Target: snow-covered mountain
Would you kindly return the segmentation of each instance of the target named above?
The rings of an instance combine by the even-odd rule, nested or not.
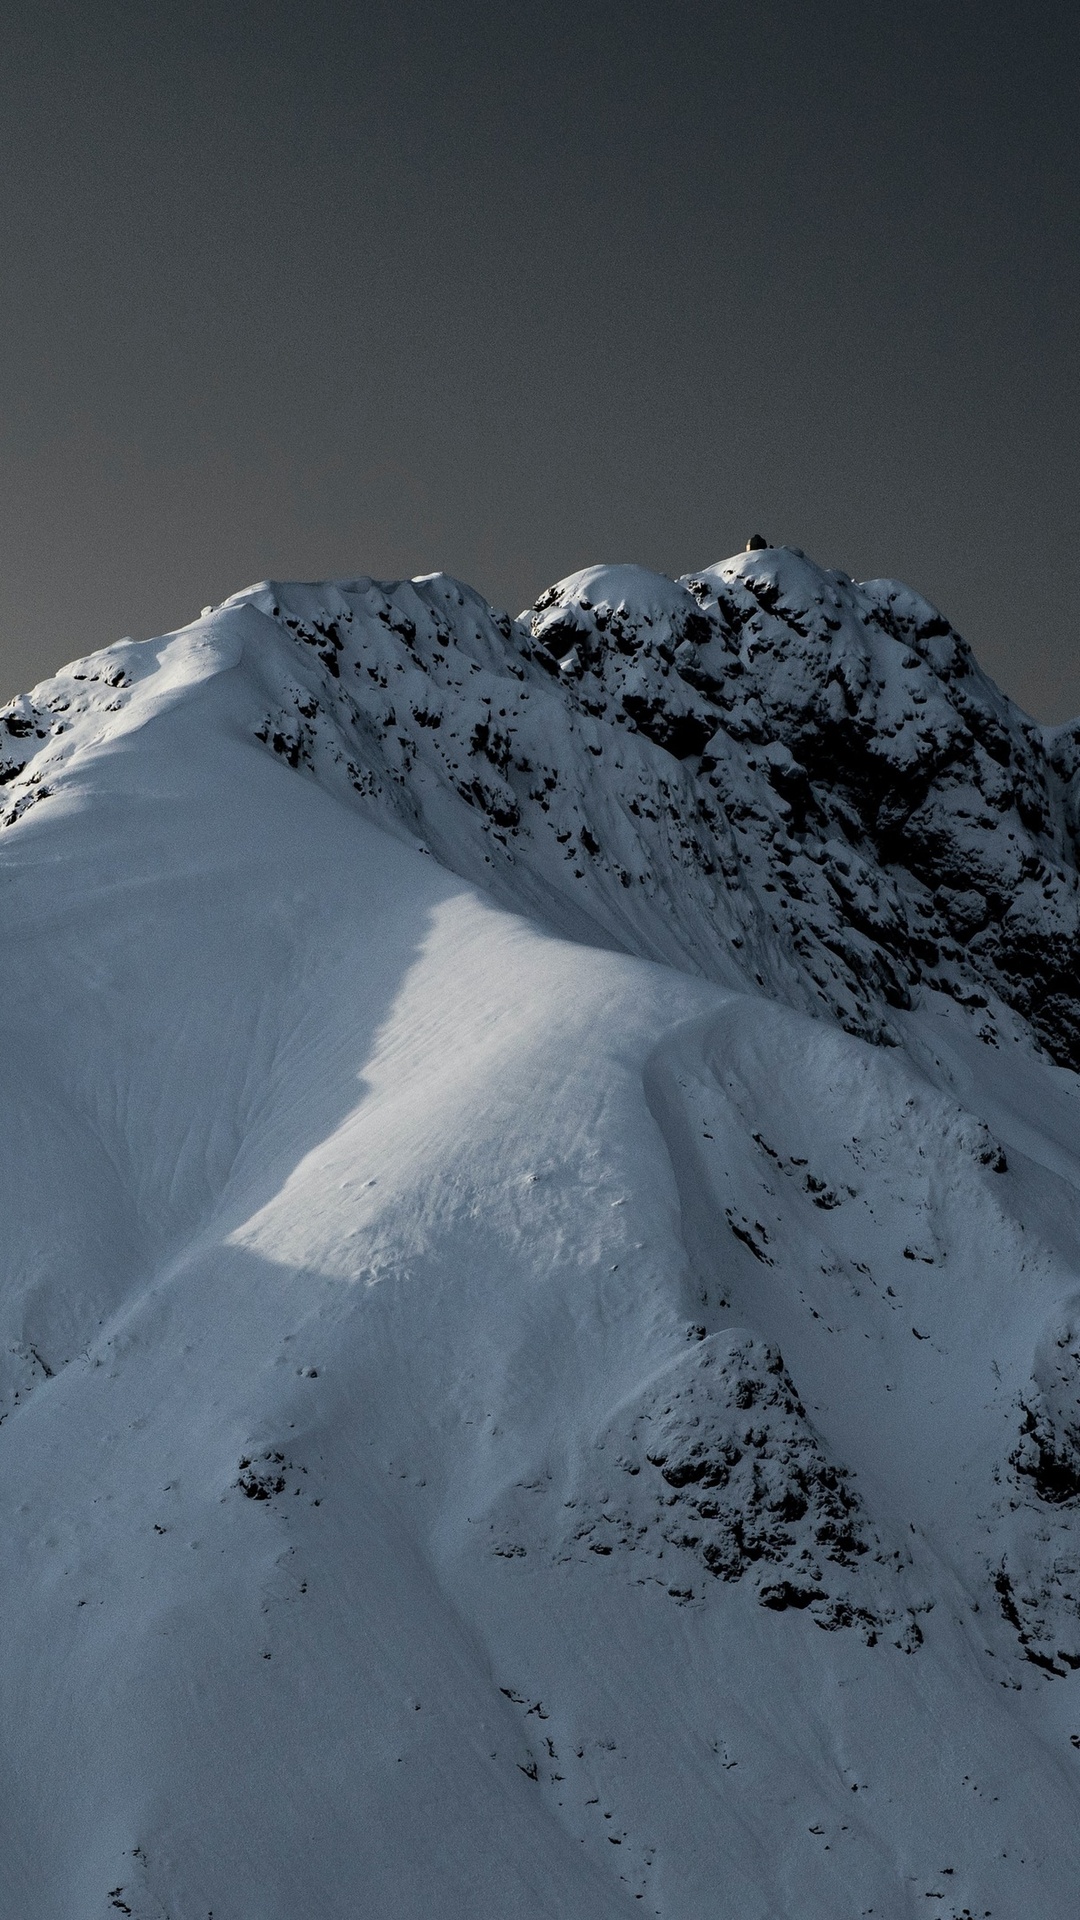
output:
[[[256,586],[163,641],[124,642],[71,667],[0,712],[4,1146],[0,1359],[1,1919],[439,1920],[845,1920],[849,1916],[1074,1920],[1080,1775],[1080,726],[1040,730],[989,683],[945,618],[905,587],[821,570],[793,549],[761,549],[675,582],[635,567],[595,567],[562,582],[515,622],[451,579]]]

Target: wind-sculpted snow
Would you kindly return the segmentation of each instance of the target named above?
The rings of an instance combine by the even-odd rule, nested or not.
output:
[[[1074,1917],[1080,1862],[1080,1107],[1076,876],[1080,731],[1041,732],[990,686],[944,618],[906,589],[821,570],[791,550],[761,550],[674,582],[633,566],[587,569],[513,621],[447,577],[252,587],[174,636],[120,644],[67,669],[0,713],[0,1127],[0,1847],[0,1920],[136,1919],[521,1920],[777,1920]]]

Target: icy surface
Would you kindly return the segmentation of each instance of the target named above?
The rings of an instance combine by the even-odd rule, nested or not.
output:
[[[635,567],[590,567],[513,621],[449,579],[256,586],[180,633],[80,661],[0,713],[4,1244],[0,1329],[3,1920],[308,1920],[542,1920],[640,1913],[676,1920],[835,1920],[848,1915],[1074,1919],[1080,1858],[1080,1119],[1077,862],[1080,727],[1041,732],[987,681],[944,618],[906,588],[822,571],[794,551],[764,549],[674,582]]]

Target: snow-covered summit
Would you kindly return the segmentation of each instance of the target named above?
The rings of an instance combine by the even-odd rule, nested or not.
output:
[[[990,685],[944,617],[903,586],[821,570],[794,550],[762,548],[675,582],[637,567],[593,567],[557,584],[516,621],[449,578],[256,585],[178,633],[83,659],[0,713],[0,1126],[0,1770],[0,1919],[319,1920],[561,1920],[893,1917],[1072,1920],[1080,1861],[1080,1212],[1076,843],[1080,728],[1043,732]]]
[[[515,622],[448,577],[253,587],[169,645],[164,660],[221,644],[240,650],[252,698],[251,727],[272,750],[426,843],[442,863],[567,932],[730,982],[738,978],[808,1009],[825,1007],[854,1032],[889,1038],[891,1008],[908,1008],[922,985],[987,1008],[990,1034],[998,1002],[1024,1017],[1058,1061],[1080,1064],[1077,727],[1043,731],[993,687],[944,617],[908,588],[881,579],[860,585],[785,548],[750,551],[677,582],[635,566],[591,567],[555,585]],[[133,703],[152,663],[153,700],[163,698],[158,654],[129,644],[74,668],[3,711],[7,825],[50,789],[75,745]]]

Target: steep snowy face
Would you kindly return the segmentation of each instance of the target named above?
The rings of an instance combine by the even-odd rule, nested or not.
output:
[[[0,1919],[355,1916],[358,1896],[383,1920],[614,1920],[633,1901],[661,1920],[800,1914],[1075,1917],[1080,1759],[1079,1077],[1048,1058],[1073,1059],[1078,728],[1043,736],[988,685],[940,616],[901,588],[852,581],[768,549],[677,582],[628,566],[575,574],[515,622],[447,578],[252,588],[179,633],[82,660],[1,713],[0,1173]]]
[[[266,695],[251,724],[269,748],[423,841],[442,863],[569,933],[731,983],[749,981],[809,1011],[823,1008],[868,1039],[891,1039],[890,1009],[909,1008],[921,982],[985,1011],[988,1041],[1008,1008],[1025,1018],[1058,1062],[1080,1065],[1080,913],[1075,832],[1080,754],[1076,727],[1046,735],[992,686],[944,617],[910,590],[888,580],[859,584],[788,549],[764,549],[675,581],[634,566],[592,567],[552,587],[516,622],[444,575],[386,585],[365,579],[315,586],[262,585],[225,604],[256,617],[247,658]],[[98,714],[122,709],[137,650],[116,648],[5,709],[6,825],[49,790],[49,771]]]

